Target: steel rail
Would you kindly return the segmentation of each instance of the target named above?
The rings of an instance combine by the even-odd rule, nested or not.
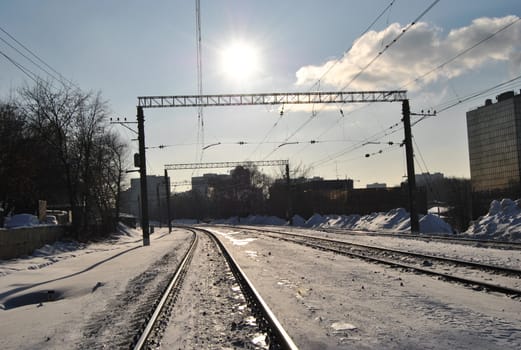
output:
[[[317,248],[327,250],[336,253],[361,259],[372,262],[381,263],[395,267],[408,269],[432,276],[438,276],[448,280],[469,285],[478,285],[490,290],[510,295],[516,295],[521,296],[521,290],[514,288],[493,284],[483,281],[453,275],[396,261],[373,257],[361,254],[319,245],[308,242],[302,242],[286,237],[282,237],[279,235],[303,238],[309,238],[345,245],[347,246],[352,245],[371,249],[399,253],[403,252],[385,248],[354,244],[342,241],[303,235],[299,235],[291,233],[242,227],[247,230],[258,231],[270,234],[278,234],[275,238],[299,244],[302,244],[313,248]],[[482,267],[502,269],[498,266],[473,263]],[[503,268],[510,273],[513,272],[521,276],[521,271],[515,269]],[[422,257],[429,258],[429,256],[415,253],[410,253],[410,255],[416,255],[416,257]],[[440,260],[444,260],[444,258],[436,257]]]
[[[292,350],[297,350],[298,348],[282,326],[267,304],[263,299],[260,294],[255,288],[245,273],[214,233],[206,229],[191,227],[193,229],[206,233],[217,245],[221,251],[240,286],[250,307],[254,308],[254,313],[260,317],[260,322],[268,333],[270,341],[269,349]]]
[[[398,237],[410,239],[442,241],[451,242],[455,242],[467,244],[480,244],[500,249],[521,250],[521,242],[516,242],[497,240],[478,239],[459,237],[455,237],[440,235],[429,235],[427,234],[415,235],[408,233],[392,233],[392,237]],[[332,233],[339,233],[355,235],[364,234],[372,236],[390,236],[390,233],[385,233],[361,231],[354,231],[332,228],[321,228],[320,231]]]
[[[173,290],[179,283],[181,279],[183,273],[187,269],[188,265],[192,258],[194,253],[197,246],[198,240],[197,236],[194,232],[194,238],[191,244],[182,261],[179,265],[172,279],[163,294],[153,313],[152,314],[139,338],[136,342],[133,348],[135,350],[139,350],[144,349],[148,338],[154,326]]]
[[[379,250],[377,251],[395,253],[420,258],[425,258],[438,261],[447,262],[462,266],[469,266],[474,268],[485,269],[496,272],[516,275],[521,278],[521,270],[513,268],[502,266],[481,263],[465,260],[421,253],[417,253],[393,248],[388,248],[351,242],[347,242],[335,239],[312,236],[283,232],[283,234],[302,238],[307,238],[334,243],[366,249]],[[253,230],[258,230],[262,232],[269,232],[281,234],[281,232],[273,230],[266,230],[247,228]]]

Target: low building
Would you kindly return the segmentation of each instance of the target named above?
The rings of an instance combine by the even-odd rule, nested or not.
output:
[[[385,183],[375,183],[371,184],[367,184],[366,187],[368,189],[383,188],[387,188],[387,184]]]
[[[166,203],[167,193],[164,176],[149,175],[147,178],[147,191],[148,199],[149,219],[152,220],[162,221],[166,220]],[[120,211],[129,214],[141,219],[141,187],[139,178],[134,178],[130,180],[130,188],[120,194]],[[169,177],[167,182],[170,182]]]

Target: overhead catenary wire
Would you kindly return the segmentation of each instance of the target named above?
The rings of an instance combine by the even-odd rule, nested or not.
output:
[[[408,82],[401,87],[402,90],[414,82],[417,82],[432,74],[432,73],[443,68],[447,65],[453,62],[484,43],[493,38],[498,34],[504,31],[520,21],[521,20],[518,16],[516,19],[478,41],[474,44],[460,51],[455,55],[446,60],[430,70]]]
[[[431,10],[440,0],[435,0],[407,26],[392,40],[369,61],[366,65],[361,68],[359,72],[352,77],[350,81],[341,88],[341,91],[344,91],[356,80],[389,49],[401,39],[409,30]],[[289,141],[291,138],[299,132],[313,120],[325,107],[323,107],[318,111],[316,111],[309,116],[307,120],[302,123],[298,128],[285,139],[285,142]],[[278,150],[274,148],[264,159],[268,158]]]
[[[396,0],[392,0],[378,15],[366,28],[359,36],[365,35],[378,21],[388,10],[392,7]],[[325,71],[309,89],[309,91],[314,90],[315,88],[319,89],[322,79],[342,60],[343,55],[334,61],[332,65]],[[315,111],[310,115],[307,121],[303,124],[294,132],[286,138],[286,141],[293,137],[297,133],[310,123],[313,118],[319,113]],[[284,113],[282,110],[278,120],[274,125],[268,132],[264,138],[264,140],[267,139],[269,134],[273,131],[280,121]],[[263,158],[266,159],[272,155],[276,150],[275,148],[274,150]],[[352,44],[344,53],[349,52],[353,46]],[[258,150],[256,148],[255,152]]]
[[[436,109],[438,115],[463,103],[470,101],[499,89],[503,89],[509,86],[514,86],[521,78],[521,74],[515,77],[506,81],[480,91],[471,93],[466,96],[462,98],[458,98],[454,101],[455,100],[450,100],[439,104]],[[427,119],[432,117],[432,115],[427,115],[412,123],[411,126],[414,126],[419,123]]]
[[[458,105],[471,100],[477,98],[490,92],[508,86],[521,80],[521,75],[518,76],[478,92],[472,93],[454,102],[451,101],[440,106],[441,108],[437,109],[437,115],[457,106]],[[315,168],[335,160],[345,155],[353,152],[363,147],[363,142],[362,142],[333,154],[311,163],[311,167]],[[365,139],[365,142],[369,142],[382,139],[403,129],[398,122],[389,127],[385,133],[377,133]],[[410,125],[414,126],[423,121],[433,116],[431,113],[420,118]],[[428,173],[428,168],[424,160],[423,161],[425,167]],[[352,159],[353,160],[360,159],[360,156]],[[417,144],[415,143],[417,149],[419,149]],[[420,153],[418,154],[422,157]]]
[[[424,78],[431,74],[437,70],[442,68],[466,54],[475,48],[496,36],[498,34],[504,31],[520,21],[521,18],[517,18],[514,20],[478,41],[474,44],[462,50],[458,53],[427,72],[404,85],[403,88],[414,82]],[[441,108],[437,108],[438,113],[454,107],[457,105],[483,95],[488,92],[501,87],[504,87],[510,83],[514,82],[521,78],[521,77],[516,77],[504,83],[499,84],[493,87],[480,92],[463,98],[458,97],[456,102],[449,103],[447,106]],[[430,115],[426,115],[413,123],[413,126],[430,117]],[[425,11],[427,11],[435,5],[434,3]],[[426,12],[424,12],[420,17]]]
[[[456,54],[420,76],[410,81],[401,88],[404,88],[412,83],[423,79],[437,70],[442,69],[447,65],[453,62],[484,43],[493,38],[498,34],[504,31],[520,21],[521,17],[516,19],[508,23],[494,32],[486,36],[472,45],[462,50]],[[439,113],[456,106],[462,103],[483,95],[488,92],[507,85],[520,79],[521,77],[516,77],[504,83],[499,84],[493,87],[463,98],[458,97],[456,101],[448,103],[446,106],[440,108],[436,108]],[[412,123],[413,126],[426,119],[432,116],[427,115]],[[435,5],[434,3],[425,11],[427,11]],[[424,12],[419,18],[426,12]]]
[[[418,16],[407,26],[392,40],[387,44],[385,45],[384,49],[380,51],[348,82],[342,89],[343,90],[347,89],[356,79],[360,76],[376,61],[390,48],[400,40],[410,29],[430,11],[440,0],[435,0]]]
[[[392,0],[387,6],[386,8],[381,11],[379,15],[375,18],[359,36],[360,37],[361,37],[367,33],[378,21],[387,11],[389,11],[394,4],[396,0]],[[341,60],[342,56],[339,58],[335,59],[335,61],[330,66],[317,80],[312,86],[310,90],[314,87],[320,85],[320,83],[325,76],[330,73],[330,72]],[[353,45],[352,43],[351,45],[348,49],[344,51],[344,55],[352,49]]]
[[[450,102],[446,106],[440,105],[441,108],[437,109],[437,115],[465,102],[472,100],[486,94],[514,83],[521,80],[521,74],[507,81],[495,85],[489,88],[468,95],[454,102]],[[363,147],[363,142],[345,149],[314,162],[310,164],[313,167],[321,166],[339,158],[340,157],[355,151]],[[377,133],[365,139],[365,142],[368,142],[382,139],[403,129],[398,122],[387,128],[386,133]],[[414,126],[423,121],[434,116],[430,114],[422,117],[412,123],[411,126]]]
[[[348,148],[339,151],[333,154],[327,156],[321,159],[311,163],[311,167],[316,167],[330,162],[339,158],[340,157],[355,151],[373,142],[380,140],[393,134],[403,129],[403,127],[399,123],[395,123],[386,129],[374,134],[374,135],[368,137],[362,141]]]
[[[429,189],[437,198],[441,198],[440,192],[439,192],[437,187],[435,186],[434,185],[430,177],[430,172],[426,162],[421,152],[420,148],[415,139],[414,137],[413,140],[415,147],[416,152],[415,155],[415,159],[417,163],[418,166],[422,172],[423,173],[428,175],[425,178],[426,184]],[[419,157],[419,161],[416,155],[417,153]]]

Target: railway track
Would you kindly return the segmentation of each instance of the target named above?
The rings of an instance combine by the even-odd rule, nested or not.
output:
[[[330,251],[340,254],[368,261],[405,269],[405,270],[437,277],[449,281],[461,283],[477,290],[492,291],[502,293],[515,298],[521,298],[521,270],[500,266],[483,264],[475,262],[437,256],[375,246],[348,242],[338,240],[279,231],[241,227],[240,229],[261,233],[270,237],[294,243],[302,244],[313,248]]]
[[[352,235],[362,235],[391,237],[398,237],[406,239],[428,241],[444,242],[483,247],[512,250],[521,250],[521,242],[517,242],[493,240],[476,239],[438,235],[402,233],[389,233],[367,232],[350,231],[337,228],[321,228],[320,231],[331,233],[336,233]]]
[[[175,304],[181,289],[184,280],[187,276],[190,263],[194,257],[200,238],[197,236],[204,235],[209,237],[218,250],[221,257],[225,259],[225,263],[231,271],[236,282],[239,286],[260,330],[265,333],[265,344],[270,349],[298,349],[293,342],[247,277],[219,240],[210,232],[200,228],[184,228],[193,232],[195,238],[184,256],[167,288],[156,304],[154,310],[141,329],[132,347],[134,349],[155,349],[161,347],[161,340],[169,325],[170,319],[175,310]]]

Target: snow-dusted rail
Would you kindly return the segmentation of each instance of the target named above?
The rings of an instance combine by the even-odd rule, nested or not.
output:
[[[186,229],[194,233],[194,239],[168,286],[161,297],[148,321],[146,322],[139,337],[133,346],[133,350],[159,348],[162,336],[166,328],[169,321],[169,315],[164,315],[170,313],[174,305],[191,261],[195,253],[198,240],[198,233],[206,234],[215,244],[217,249],[221,252],[226,261],[226,263],[230,269],[258,323],[260,329],[266,333],[266,342],[270,349],[291,350],[297,350],[297,347],[283,328],[278,320],[244,273],[220,241],[212,232],[199,228],[183,226]]]
[[[521,277],[521,270],[508,267],[492,265],[457,259],[375,246],[342,241],[333,239],[279,231],[246,227],[241,227],[246,230],[256,231],[275,238],[316,248],[372,262],[380,263],[428,275],[440,277],[446,280],[469,285],[478,290],[486,290],[498,292],[513,296],[521,297],[521,290],[519,286]],[[508,286],[497,282],[495,283],[485,281],[485,277],[477,279],[454,274],[458,272],[457,268],[463,269],[460,273],[466,274],[470,271],[479,271],[491,280],[497,280],[500,276],[503,283],[508,282]],[[448,273],[432,267],[432,261],[436,261],[439,265],[450,266],[452,271]]]
[[[298,348],[277,319],[259,293],[234,259],[229,253],[219,239],[210,231],[200,228],[196,229],[209,235],[219,247],[238,283],[247,301],[249,306],[253,311],[261,327],[268,335],[269,349],[292,350],[297,350]]]
[[[183,277],[193,256],[196,246],[197,248],[198,239],[196,234],[194,234],[194,238],[190,246],[178,267],[172,279],[168,285],[149,319],[142,330],[142,332],[133,347],[133,350],[150,349],[149,338],[162,312],[167,304],[170,303],[175,302],[176,292],[182,282]]]
[[[477,245],[484,247],[511,250],[521,250],[521,242],[505,241],[496,240],[476,239],[472,238],[456,237],[448,235],[436,235],[420,234],[422,235],[407,233],[389,233],[358,231],[354,231],[338,228],[321,228],[320,230],[324,232],[337,233],[352,235],[364,235],[390,237],[390,236],[416,240],[445,242],[476,246]]]

